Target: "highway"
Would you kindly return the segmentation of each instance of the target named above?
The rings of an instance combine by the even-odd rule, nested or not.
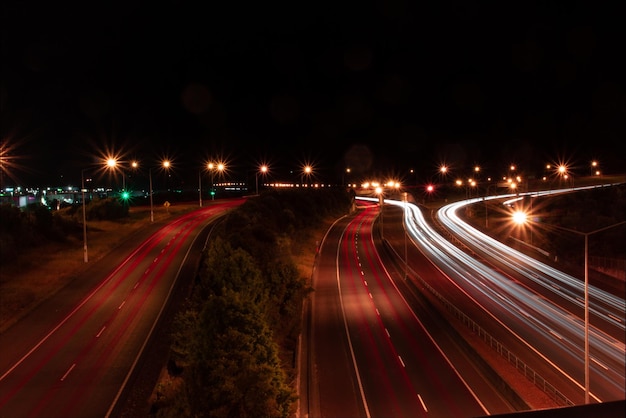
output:
[[[449,204],[438,211],[439,220],[475,253],[453,244],[438,233],[425,219],[418,207],[412,204],[390,199],[384,200],[389,206],[399,208],[395,213],[404,216],[406,229],[409,233],[412,244],[434,263],[446,278],[445,282],[430,279],[428,275],[415,274],[452,308],[462,312],[492,338],[491,343],[512,354],[529,370],[532,379],[537,379],[550,390],[556,390],[559,399],[567,404],[581,404],[584,400],[584,324],[582,312],[582,281],[567,275],[515,251],[484,235],[462,222],[455,212],[464,205],[479,202],[482,198]],[[590,286],[590,305],[593,316],[589,339],[590,363],[590,397],[595,403],[624,399],[625,382],[624,317],[624,300]],[[402,249],[396,244],[396,253],[401,254]],[[395,233],[387,229],[386,236]],[[548,193],[559,193],[553,190]]]
[[[328,417],[346,416],[378,417],[383,416],[404,417],[467,417],[514,411],[515,407],[511,405],[475,365],[454,336],[442,332],[446,327],[427,302],[414,295],[402,276],[394,277],[388,272],[375,242],[374,226],[379,206],[362,202],[358,212],[337,222],[328,233],[321,246],[314,277],[314,292],[310,308],[309,360],[305,362],[309,378],[304,393],[301,415]],[[427,328],[440,329],[436,336],[431,335]]]
[[[86,275],[51,297],[37,309],[0,336],[3,355],[0,361],[0,417],[104,417],[110,414],[160,317],[169,295],[181,274],[193,274],[196,268],[187,264],[193,246],[198,253],[204,243],[196,241],[201,231],[214,219],[241,202],[231,201],[213,205],[188,213],[165,225],[139,244],[135,243],[125,252],[120,249],[112,256],[95,264]]]
[[[457,213],[466,206],[476,201],[464,201],[448,205],[441,209],[438,213],[438,219],[452,234],[474,253],[487,260],[504,272],[516,271],[516,275],[524,279],[524,283],[527,287],[543,294],[553,302],[568,308],[574,314],[583,318],[584,301],[583,294],[583,277],[575,278],[520,252],[516,251],[472,227],[461,220]],[[624,299],[596,287],[589,287],[590,302],[589,309],[595,326],[601,329],[619,342],[624,343],[626,330],[625,311],[626,307]],[[505,198],[505,201],[501,204],[505,205],[518,197]]]

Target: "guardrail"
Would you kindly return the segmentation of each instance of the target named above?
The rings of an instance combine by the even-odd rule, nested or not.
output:
[[[475,334],[479,336],[485,343],[509,363],[515,366],[516,370],[518,371],[538,388],[544,392],[560,406],[571,406],[576,405],[538,373],[525,363],[516,355],[463,312],[450,302],[441,294],[431,286],[416,272],[409,267],[410,274],[408,276],[417,280],[435,297],[442,303],[445,309],[458,319]],[[400,261],[404,262],[402,257],[393,249],[391,245],[386,245],[395,255]]]

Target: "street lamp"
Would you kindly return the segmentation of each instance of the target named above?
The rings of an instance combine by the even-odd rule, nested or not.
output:
[[[214,200],[214,196],[213,185],[214,181],[213,172],[215,168],[215,164],[211,162],[207,163],[207,169],[209,170],[210,174],[211,181],[210,188],[211,199]]]
[[[153,205],[153,189],[152,178],[151,171],[152,173],[152,169],[150,166],[149,171],[149,190],[150,210],[150,220],[152,224],[154,222]]]
[[[107,159],[106,163],[109,169],[114,170],[118,169],[118,162],[117,158],[113,157]],[[121,167],[120,170],[122,173],[123,179],[122,192],[125,192],[125,171]]]
[[[472,197],[472,188],[475,187],[478,189],[477,186],[477,181],[472,178],[468,178],[466,182],[465,183],[466,199],[468,199]],[[464,185],[464,184],[463,180],[458,179],[457,181],[456,179],[456,185],[460,187]]]
[[[223,162],[213,163],[214,162],[211,162],[207,163],[207,169],[210,173],[211,183],[211,188],[210,195],[211,193],[211,198],[213,201],[215,197],[215,193],[213,189],[214,185],[214,172],[217,171],[221,173],[226,170],[226,166]]]
[[[109,158],[106,163],[109,168],[110,169],[115,170],[117,166],[117,159],[113,158]],[[124,190],[125,186],[124,187],[125,181],[123,177],[123,185],[122,190]]]
[[[607,230],[621,225],[626,224],[626,220],[611,225],[588,232],[583,232],[560,226],[554,225],[546,226],[546,228],[553,228],[584,236],[584,351],[585,355],[584,364],[585,405],[589,403],[590,393],[589,386],[589,363],[590,359],[589,348],[589,294],[588,287],[589,277],[588,254],[588,237],[593,234]],[[519,211],[514,213],[513,218],[516,223],[521,224],[526,224],[528,216],[524,213]]]
[[[85,172],[87,168],[81,169],[81,186],[82,206],[83,228],[83,247],[84,263],[88,263],[88,256],[87,233],[86,212],[85,191],[86,193],[85,182]],[[115,160],[111,159],[106,160],[106,165],[110,168],[114,168],[116,164]]]
[[[198,184],[199,202],[199,206],[201,209],[202,205],[202,195],[201,176],[202,172],[203,171],[199,170],[198,179]]]
[[[347,167],[345,170],[342,174],[342,182],[341,186],[344,187],[346,187],[345,177],[343,176],[347,176],[348,180],[348,182],[347,187],[351,187],[350,181],[350,177],[349,177],[351,172],[351,168]]]
[[[152,167],[150,167],[149,170],[149,181],[150,209],[150,220],[152,224],[154,221],[153,200],[153,192],[152,171]],[[171,163],[167,160],[166,160],[162,162],[162,167],[166,169],[170,167]]]
[[[312,167],[309,165],[305,165],[303,168],[301,183],[304,184],[304,176],[308,177],[307,178],[307,180],[310,176],[312,172]]]
[[[132,170],[136,170],[139,166],[139,163],[136,161],[134,160],[130,162],[130,167]],[[126,175],[126,171],[122,169],[123,177],[123,191],[126,192],[126,180],[125,181]],[[129,195],[130,194],[126,193],[126,198],[130,197],[129,196]]]
[[[381,225],[381,239],[384,239],[383,231],[384,231],[383,225],[384,219],[383,213],[384,203],[384,195],[383,197],[384,192],[382,187],[378,186],[377,186],[375,190],[375,191],[379,198],[380,213]]]
[[[85,169],[81,169],[81,182],[82,204],[83,226],[83,245],[84,263],[88,263],[88,255],[87,236],[86,217],[85,194],[85,186],[84,175]]]
[[[564,183],[563,182],[567,185],[571,176],[571,183],[573,188],[573,185],[574,181],[569,171],[569,169],[566,165],[562,164],[560,164],[556,169],[557,174],[560,179],[560,183]]]
[[[404,247],[405,269],[405,281],[408,277],[408,267],[407,246],[407,234],[406,227],[405,225],[404,238]],[[408,194],[407,192],[403,192],[404,210],[404,216],[405,224],[406,226],[407,210],[408,212],[407,198]]]
[[[268,170],[268,166],[266,165],[262,165],[256,173],[255,176],[256,191],[256,195],[260,194],[259,193],[258,182],[258,176],[259,172],[263,175],[265,175],[266,174]]]
[[[126,186],[126,182],[125,178],[126,176],[126,172],[116,157],[112,157],[107,159],[106,164],[110,170],[116,170],[119,168],[122,174],[123,183],[120,195],[126,198]],[[138,162],[133,160],[130,164],[131,169],[136,169],[138,166]]]
[[[499,184],[495,183],[493,184],[489,184],[486,189],[485,196],[483,199],[484,206],[485,210],[485,228],[488,228],[488,215],[489,217],[488,210],[488,204],[487,199],[490,195],[489,192],[492,187],[495,188],[495,193],[497,197],[498,193],[498,185]]]

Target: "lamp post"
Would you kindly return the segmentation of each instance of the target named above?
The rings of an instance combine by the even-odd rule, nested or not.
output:
[[[201,209],[202,205],[202,194],[201,177],[201,171],[200,169],[198,176],[198,181],[199,187],[198,185],[199,197],[199,206]]]
[[[154,222],[153,203],[153,189],[152,178],[151,171],[152,173],[152,169],[150,166],[149,171],[149,190],[150,210],[150,220],[152,224]]]
[[[405,269],[405,281],[408,277],[408,267],[407,246],[407,232],[405,228],[404,237],[404,247]],[[408,217],[407,216],[407,209],[408,211],[407,202],[407,192],[403,192],[404,210],[404,218]],[[405,223],[406,225],[406,221],[405,219]]]
[[[342,174],[342,187],[351,187],[350,180],[351,167],[350,169],[348,166]],[[348,180],[348,184],[346,186],[346,183],[345,178],[349,179]],[[344,178],[344,173],[346,177]]]
[[[268,169],[267,165],[262,165],[256,173],[255,176],[256,194],[257,195],[259,194],[258,181],[258,176],[259,172],[264,175],[267,173]]]
[[[111,157],[112,158],[108,158],[106,163],[107,163],[108,168],[114,170],[117,168],[118,164],[117,158]],[[123,169],[121,169],[123,177],[123,182],[122,191],[126,190],[125,189],[125,174]]]
[[[213,190],[214,184],[214,174],[215,164],[211,162],[207,163],[207,169],[209,170],[211,182],[210,187],[211,200],[214,200],[214,194]]]
[[[139,163],[137,161],[133,160],[131,163],[131,168],[136,169],[139,167]]]
[[[304,178],[306,175],[307,180],[309,179],[312,172],[312,167],[309,165],[305,165],[303,168],[301,182],[303,186],[304,184]],[[308,182],[307,185],[308,187]]]
[[[86,218],[85,195],[85,186],[84,175],[85,169],[81,169],[81,182],[82,204],[83,228],[83,245],[84,263],[88,263],[88,256],[87,235]]]
[[[560,186],[563,182],[567,186],[570,181],[573,188],[574,184],[574,180],[569,171],[569,167],[563,164],[562,164],[557,167],[557,175],[559,179]]]
[[[589,364],[590,360],[589,347],[589,290],[588,292],[589,280],[588,251],[588,237],[593,234],[607,230],[621,225],[626,223],[626,221],[622,221],[611,225],[588,232],[583,232],[561,226],[551,225],[546,227],[549,229],[550,227],[568,232],[584,236],[584,354],[584,383],[585,391],[584,400],[585,404],[589,403],[590,394],[589,373]],[[514,216],[517,222],[522,224],[526,222],[527,218],[526,214],[516,213]]]
[[[85,172],[87,168],[81,169],[81,186],[82,206],[83,228],[83,254],[84,262],[87,263],[88,261],[88,256],[87,233],[86,212],[85,191],[86,193],[85,182]],[[109,159],[105,161],[105,165],[109,168],[114,168],[116,164],[116,160]]]
[[[152,224],[154,221],[153,198],[153,189],[152,174],[152,169],[150,166],[149,171],[149,181],[150,209],[150,220]],[[162,162],[162,167],[166,169],[170,168],[170,161],[166,160]]]
[[[120,195],[126,200],[128,196],[126,192],[126,171],[120,162],[117,157],[112,157],[107,159],[106,163],[109,169],[117,171],[118,167],[122,174],[122,187]],[[130,161],[130,168],[137,169],[138,165],[139,165],[137,161]]]
[[[211,182],[210,187],[211,200],[215,200],[215,193],[213,189],[214,187],[214,175],[215,171],[222,173],[225,169],[226,171],[226,165],[222,162],[215,163],[211,162],[208,162],[206,166],[207,170],[209,171],[210,175]]]
[[[384,239],[384,233],[383,235],[384,230],[383,226],[384,218],[383,214],[384,204],[383,188],[379,186],[375,189],[377,194],[378,194],[380,210],[381,228],[381,239]]]
[[[589,304],[588,283],[589,279],[588,277],[589,273],[588,258],[588,237],[593,234],[624,224],[626,221],[622,221],[615,224],[611,225],[588,232],[580,232],[572,229],[561,227],[556,228],[584,236],[584,313],[584,340],[585,362],[584,369],[585,367],[585,404],[588,404],[590,395],[589,390],[589,363],[590,359],[589,350]]]

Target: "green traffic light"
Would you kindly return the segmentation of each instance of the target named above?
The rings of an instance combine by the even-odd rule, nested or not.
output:
[[[130,196],[129,192],[125,191],[123,192],[122,193],[122,199],[124,200],[128,200]]]

